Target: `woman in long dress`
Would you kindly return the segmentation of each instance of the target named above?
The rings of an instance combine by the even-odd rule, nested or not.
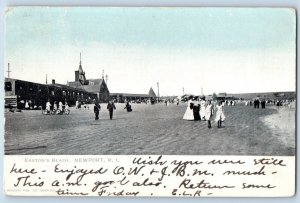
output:
[[[53,111],[56,111],[57,109],[57,102],[55,100],[53,106]]]
[[[205,109],[205,118],[208,122],[208,128],[211,128],[211,120],[213,113],[213,105],[212,105],[210,100],[209,100],[207,105]]]
[[[221,128],[221,124],[225,119],[226,118],[224,114],[224,106],[223,106],[221,101],[219,101],[218,105],[216,107],[216,116],[215,121],[218,122],[218,128]]]
[[[205,98],[201,98],[200,105],[200,116],[201,120],[205,120],[205,114],[206,110],[204,109],[206,109],[206,105]]]
[[[194,120],[193,107],[194,104],[192,100],[190,99],[188,102],[187,108],[185,113],[183,117],[184,120]]]
[[[51,104],[49,99],[48,102],[46,104],[46,109],[47,113],[50,113],[51,109]]]
[[[29,104],[27,100],[26,99],[25,105],[25,109],[29,109]]]
[[[63,104],[60,100],[59,102],[59,110],[62,111],[63,109]]]

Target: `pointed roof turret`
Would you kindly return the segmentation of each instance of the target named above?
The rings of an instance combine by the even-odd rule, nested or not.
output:
[[[83,73],[82,65],[81,64],[81,52],[80,54],[80,58],[79,69],[79,73]]]
[[[80,60],[78,74],[78,79],[79,81],[82,85],[87,84],[86,77],[85,76],[85,72],[83,70],[81,63],[81,52],[80,55]]]
[[[153,87],[151,87],[148,93],[150,96],[155,97],[156,97],[156,95],[153,89],[151,88]]]

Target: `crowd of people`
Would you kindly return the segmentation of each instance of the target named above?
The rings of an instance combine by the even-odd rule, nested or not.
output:
[[[214,120],[217,124],[218,128],[222,128],[222,124],[225,120],[226,116],[225,117],[224,106],[239,106],[243,105],[248,106],[252,106],[256,109],[262,109],[266,108],[266,105],[273,105],[278,107],[278,108],[282,106],[291,108],[292,105],[295,100],[286,99],[276,100],[275,99],[271,100],[257,97],[251,100],[236,100],[232,99],[222,100],[215,100],[209,99],[205,100],[205,96],[193,97],[192,95],[187,102],[187,107],[183,117],[184,120],[202,121],[206,121],[208,128],[212,128],[212,121]],[[45,106],[45,114],[64,114],[64,112],[70,112],[69,107],[67,101],[52,101],[48,100]],[[172,104],[177,106],[184,101],[177,98],[170,100],[171,99],[160,100],[159,102],[153,99],[145,102],[145,104],[155,104],[164,103],[167,107]],[[114,119],[113,118],[113,113],[116,108],[114,100],[110,100],[107,104],[106,108],[108,111],[110,120]],[[100,103],[94,100],[94,108],[95,120],[99,120],[99,116],[101,109]],[[75,106],[76,109],[89,109],[89,105],[83,102],[76,101]],[[23,109],[33,109],[38,108],[34,106],[30,100],[23,101]],[[134,101],[126,101],[124,108],[128,113],[133,111],[131,104],[136,102]]]
[[[225,118],[224,108],[225,102],[220,101],[218,102],[213,101],[209,100],[205,101],[205,97],[201,97],[200,99],[195,98],[191,98],[188,102],[188,105],[184,115],[183,118],[185,120],[203,121],[207,121],[208,124],[208,128],[211,128],[211,123],[213,116],[214,114],[215,116],[215,120],[218,124],[218,128],[221,128],[222,124],[223,121],[224,123],[226,116]]]
[[[44,112],[44,114],[61,114],[65,113],[69,114],[70,110],[69,112],[69,106],[67,102],[68,101],[61,102],[63,101],[56,102],[58,101],[54,101],[52,104],[49,99],[46,104],[46,108]]]
[[[260,107],[264,109],[264,107],[265,109],[267,104],[272,105],[274,105],[278,107],[287,107],[291,108],[291,104],[296,101],[292,99],[278,99],[268,100],[264,98],[261,99],[258,97],[252,100],[244,100],[245,106],[254,106],[254,108],[260,108]]]

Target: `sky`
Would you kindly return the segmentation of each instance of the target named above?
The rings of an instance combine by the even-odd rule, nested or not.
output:
[[[7,71],[7,63],[10,63],[11,77],[45,84],[47,74],[48,82],[55,78],[57,83],[65,84],[69,81],[74,81],[74,71],[78,70],[80,53],[82,53],[82,65],[88,79],[102,78],[102,69],[108,77],[108,87],[110,92],[137,93],[147,93],[151,86],[157,93],[157,83],[159,83],[160,96],[190,94],[201,94],[201,88],[204,94],[211,94],[215,92],[239,93],[285,91],[295,91],[296,83],[296,20],[294,10],[278,8],[133,8],[51,7],[15,7],[6,11],[5,18],[5,71]]]

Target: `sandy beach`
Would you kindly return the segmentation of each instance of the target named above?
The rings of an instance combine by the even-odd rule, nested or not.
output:
[[[271,129],[272,129],[273,135],[283,143],[288,146],[290,144],[294,143],[294,148],[295,146],[295,120],[296,116],[294,107],[290,108],[286,107],[279,107],[272,106],[274,107],[269,107],[274,109],[278,112],[261,118],[262,121]]]
[[[126,104],[116,104],[117,109],[114,113],[114,119],[110,120],[105,104],[101,104],[100,120],[95,121],[92,106],[87,110],[79,110],[71,107],[71,115],[42,115],[41,111],[25,111],[18,113],[5,112],[5,154],[38,154],[57,155],[61,154],[80,155],[95,155],[99,154],[112,155],[146,154],[185,155],[295,155],[295,109],[282,108],[278,110],[273,106],[269,106],[265,109],[254,109],[253,107],[241,105],[225,107],[226,119],[221,129],[217,128],[217,123],[212,122],[212,128],[208,130],[206,121],[187,121],[182,119],[187,104],[176,105],[172,104],[167,107],[163,104],[150,105],[142,104],[132,104],[133,112],[128,113],[123,109]]]

